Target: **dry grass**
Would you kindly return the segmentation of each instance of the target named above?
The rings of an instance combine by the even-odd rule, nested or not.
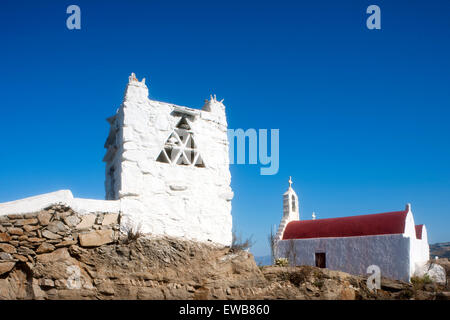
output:
[[[254,245],[255,242],[252,240],[252,236],[244,240],[242,240],[242,236],[241,234],[237,235],[233,230],[232,235],[232,241],[230,249],[233,250],[246,250],[250,248]]]
[[[142,229],[140,223],[138,226],[134,227],[130,227],[127,232],[126,236],[123,242],[126,244],[129,244],[136,241],[144,235],[142,231],[140,230]]]

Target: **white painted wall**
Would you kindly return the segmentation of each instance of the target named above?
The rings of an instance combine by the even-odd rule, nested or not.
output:
[[[410,238],[400,235],[386,235],[333,238],[303,239],[294,239],[297,257],[296,265],[308,265],[315,266],[315,252],[326,252],[326,267],[329,269],[342,271],[357,275],[366,275],[367,267],[371,265],[376,265],[380,267],[382,276],[406,281],[410,281]],[[291,240],[279,240],[276,257],[286,257],[285,251],[288,247]]]
[[[427,231],[424,224],[422,232],[422,239],[415,239],[412,243],[412,260],[414,264],[414,268],[413,275],[422,276],[425,274],[423,272],[426,268],[427,264],[430,259],[430,253],[428,240]]]
[[[0,215],[17,214],[30,213],[39,211],[53,204],[59,203],[61,202],[66,203],[72,200],[73,196],[70,190],[60,190],[58,191],[44,194],[13,201],[2,203],[0,203]]]
[[[422,239],[417,239],[416,234],[415,226],[415,222],[411,208],[411,207],[408,203],[407,207],[408,213],[406,218],[404,236],[411,238],[410,259],[410,277],[416,274],[420,276],[420,270],[422,270],[427,263],[429,259],[429,248],[427,232],[425,225],[423,226]]]
[[[297,256],[296,265],[310,265],[315,266],[315,252],[326,252],[326,268],[342,271],[358,275],[366,274],[367,267],[374,264],[380,267],[383,276],[406,281],[410,281],[411,276],[416,274],[423,275],[424,267],[429,259],[429,247],[426,226],[423,227],[422,240],[416,239],[415,223],[410,203],[406,207],[407,212],[403,234],[368,236],[332,238],[298,239],[293,240],[295,245]],[[286,257],[286,251],[289,247],[289,240],[279,240],[276,257]],[[287,220],[292,221],[284,211],[279,230],[284,231]],[[277,234],[278,239],[282,238],[283,234]]]
[[[415,248],[416,238],[415,223],[410,204],[407,204],[406,208],[408,211],[405,221],[405,227],[404,231],[403,236],[408,238],[410,239],[409,258],[409,277],[410,277],[414,274],[415,268]]]
[[[54,192],[48,193],[4,203],[0,203],[0,215],[33,213],[55,204],[63,204],[70,207],[79,214],[100,213],[120,213],[120,201],[97,200],[78,198],[74,198],[70,190],[61,190]]]

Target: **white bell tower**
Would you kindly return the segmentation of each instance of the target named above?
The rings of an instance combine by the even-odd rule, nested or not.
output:
[[[290,221],[300,220],[299,213],[299,208],[298,197],[292,187],[292,179],[293,178],[289,177],[289,186],[287,191],[283,195],[283,214],[276,236],[276,240],[281,240],[286,226]]]

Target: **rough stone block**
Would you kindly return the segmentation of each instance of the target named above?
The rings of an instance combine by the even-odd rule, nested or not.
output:
[[[27,247],[22,247],[18,248],[18,253],[24,255],[35,255],[35,252],[31,249]]]
[[[49,223],[47,227],[47,231],[48,230],[54,233],[63,232],[65,232],[70,229],[62,222],[60,221],[54,221],[50,223]]]
[[[18,239],[19,241],[23,241],[28,240],[28,236],[26,235],[21,235],[23,236],[19,236]]]
[[[52,217],[52,213],[51,215],[50,213],[45,211],[41,211],[38,215],[37,217],[39,221],[39,223],[43,226],[45,226],[49,224]]]
[[[16,263],[14,262],[0,262],[0,275],[2,275],[12,270],[14,267]]]
[[[65,217],[64,218],[64,222],[70,227],[74,227],[79,224],[81,220],[77,216],[73,215]]]
[[[71,258],[69,253],[66,248],[61,248],[49,253],[43,254],[36,256],[38,262],[45,263],[53,262],[58,261],[68,260]]]
[[[8,233],[11,235],[23,235],[24,232],[23,231],[21,228],[12,227],[8,227],[10,228],[7,228]]]
[[[4,243],[0,243],[0,251],[12,254],[12,253],[16,253],[16,248],[13,246],[9,244]]]
[[[22,219],[18,220],[13,224],[16,226],[32,225],[36,225],[38,223],[38,219],[34,218],[30,218],[32,219]]]
[[[22,219],[23,217],[23,215],[19,214],[12,214],[8,215],[8,218],[11,219]]]
[[[55,250],[55,246],[54,246],[51,244],[45,242],[43,243],[42,243],[36,251],[36,253],[40,254],[43,253],[47,253],[51,252]]]
[[[28,260],[28,258],[22,255],[17,254],[13,254],[13,258],[14,258],[22,262],[27,262]]]
[[[105,230],[98,230],[83,234],[79,234],[79,238],[81,246],[88,247],[94,247],[113,242],[114,238],[113,237],[113,231],[109,229]]]
[[[6,233],[0,233],[0,242],[9,242],[11,239],[10,235],[9,235]]]
[[[13,260],[13,258],[11,254],[4,252],[0,252],[0,260]]]
[[[27,232],[30,232],[36,230],[40,228],[40,226],[36,225],[24,225],[23,229]]]
[[[107,295],[114,295],[115,291],[113,287],[111,282],[102,282],[97,288],[100,293]]]
[[[96,215],[94,214],[89,214],[84,216],[83,215],[81,223],[79,223],[76,227],[76,229],[84,229],[91,228],[94,224],[96,219]]]
[[[53,240],[62,238],[63,237],[59,235],[52,232],[48,230],[44,230],[42,233],[42,236],[48,239],[49,239]]]
[[[54,287],[55,285],[54,281],[51,279],[40,279],[39,284],[40,286],[45,287]]]
[[[6,223],[10,221],[9,220],[8,216],[0,216],[0,224]]]

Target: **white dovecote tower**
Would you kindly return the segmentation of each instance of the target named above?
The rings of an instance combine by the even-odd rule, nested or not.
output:
[[[116,114],[108,119],[111,127],[105,146],[107,150],[104,160],[106,164],[106,177],[105,184],[107,200],[119,200],[122,213],[121,224],[125,232],[130,228],[140,227],[143,233],[158,235],[166,235],[226,245],[231,244],[232,232],[231,200],[234,196],[230,186],[231,178],[229,167],[227,124],[224,104],[213,96],[200,108],[195,109],[149,99],[147,86],[144,79],[140,82],[133,72],[129,78],[123,101]]]
[[[283,214],[276,236],[276,240],[281,240],[283,236],[284,231],[287,224],[292,221],[300,220],[299,213],[299,206],[298,197],[296,193],[292,187],[292,179],[293,178],[289,177],[289,186],[287,191],[283,195]]]

